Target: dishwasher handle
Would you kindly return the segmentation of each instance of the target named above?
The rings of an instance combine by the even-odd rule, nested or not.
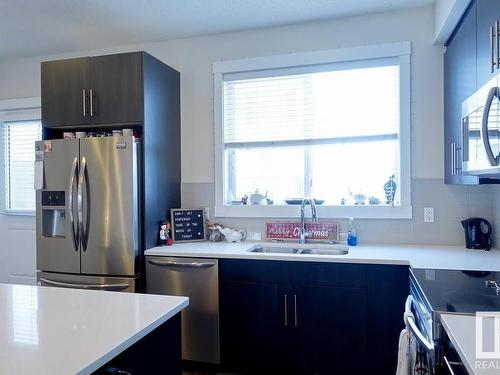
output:
[[[190,262],[172,261],[152,260],[148,260],[149,264],[155,265],[174,268],[208,268],[212,267],[216,264],[215,263],[207,262]]]

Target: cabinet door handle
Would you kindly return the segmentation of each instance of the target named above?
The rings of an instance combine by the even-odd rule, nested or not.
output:
[[[495,30],[494,26],[491,26],[490,29],[490,63],[491,73],[493,73],[497,64],[496,65],[495,58]]]
[[[496,55],[495,60],[494,62],[497,69],[500,67],[500,22],[497,20],[495,23],[495,30],[494,34],[496,39]]]
[[[286,293],[284,296],[284,326],[287,327],[288,325],[288,308],[287,299],[288,297]]]
[[[456,162],[455,160],[456,154],[455,149],[456,151],[456,146],[455,142],[452,142],[451,145],[451,151],[450,155],[451,161],[451,175],[454,176],[456,175],[456,165],[455,167]]]
[[[297,308],[297,297],[298,296],[294,295],[294,326],[297,327],[298,327],[298,323]]]
[[[93,89],[91,89],[89,90],[90,104],[90,117],[93,117]]]
[[[82,103],[83,113],[83,117],[87,116],[86,115],[86,90],[84,89],[82,89]]]

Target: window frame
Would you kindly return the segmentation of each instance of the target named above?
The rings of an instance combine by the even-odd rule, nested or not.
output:
[[[35,216],[36,212],[36,207],[32,210],[23,210],[9,209],[7,202],[7,194],[8,190],[6,185],[7,183],[6,173],[7,169],[6,150],[3,140],[3,135],[5,130],[4,123],[7,122],[41,120],[41,102],[40,97],[33,97],[29,98],[24,98],[0,100],[0,127],[2,134],[2,140],[0,143],[0,164],[2,168],[2,173],[0,173],[0,193],[1,197],[0,210],[3,215],[16,216]]]
[[[400,156],[400,184],[401,206],[318,206],[318,213],[321,218],[342,218],[346,217],[365,218],[412,219],[411,190],[411,55],[412,50],[411,41],[379,45],[317,51],[235,60],[213,62],[214,96],[215,175],[215,202],[214,213],[216,217],[252,217],[275,218],[297,218],[301,209],[297,206],[279,205],[261,205],[236,206],[226,205],[224,201],[224,191],[228,176],[224,160],[223,89],[224,75],[229,74],[256,72],[262,70],[296,68],[313,65],[339,63],[355,63],[360,60],[392,58],[399,60],[400,74],[400,125],[399,134]]]

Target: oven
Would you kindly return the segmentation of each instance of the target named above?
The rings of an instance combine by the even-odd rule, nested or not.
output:
[[[416,340],[419,351],[425,353],[430,372],[429,375],[436,375],[449,374],[446,370],[446,364],[444,360],[444,344],[446,336],[438,315],[432,310],[425,296],[418,285],[412,273],[410,271],[410,294],[407,298],[405,305],[405,312],[413,312],[414,319],[409,316],[406,320],[407,326]]]

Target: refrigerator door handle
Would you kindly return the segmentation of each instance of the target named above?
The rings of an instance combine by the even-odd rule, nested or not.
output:
[[[69,215],[72,233],[73,242],[75,251],[78,251],[79,241],[79,236],[78,223],[75,228],[74,214],[73,193],[73,189],[75,181],[77,177],[77,169],[78,159],[76,156],[73,161],[70,177],[68,192],[69,197],[68,198]]]
[[[61,282],[44,278],[38,279],[43,283],[53,286],[62,287],[82,289],[103,290],[121,290],[129,288],[130,284],[123,283],[111,284],[83,284],[73,283]]]
[[[80,241],[82,245],[82,250],[86,252],[87,245],[87,241],[86,234],[84,229],[83,216],[83,187],[85,176],[85,172],[87,160],[86,160],[85,156],[82,156],[81,161],[79,174],[78,179],[77,202],[79,233]]]

